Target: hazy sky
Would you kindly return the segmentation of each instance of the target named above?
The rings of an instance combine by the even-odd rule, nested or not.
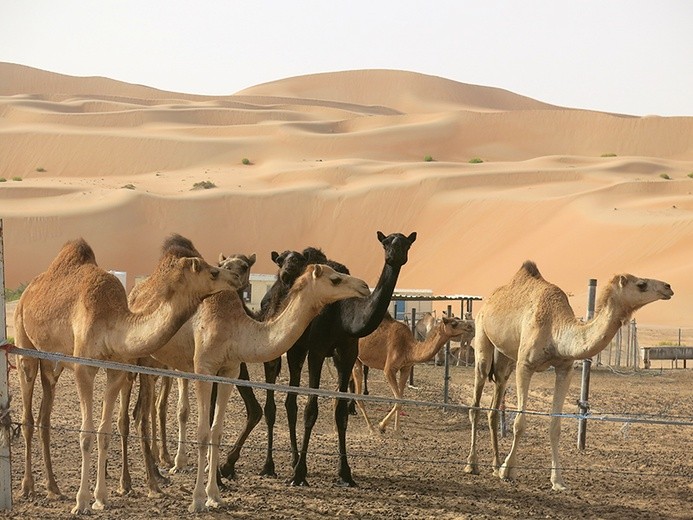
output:
[[[642,115],[693,115],[693,0],[503,0],[429,0],[265,1],[91,0],[2,0],[0,7],[0,60],[78,76],[101,76],[173,91],[200,94],[227,95],[257,84],[305,74],[343,70],[382,68],[420,72],[467,83],[497,87],[560,106]]]

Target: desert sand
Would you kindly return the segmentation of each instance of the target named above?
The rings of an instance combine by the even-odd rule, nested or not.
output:
[[[637,117],[557,107],[500,89],[464,84],[438,77],[393,70],[346,71],[290,78],[255,86],[225,97],[209,97],[168,92],[97,77],[73,77],[0,62],[0,178],[0,215],[4,221],[6,285],[13,289],[43,271],[65,241],[82,235],[93,247],[101,267],[127,272],[129,286],[154,265],[162,238],[174,231],[191,238],[204,255],[213,261],[220,252],[257,252],[256,273],[274,273],[270,251],[317,246],[374,286],[383,261],[375,231],[417,233],[419,237],[399,278],[398,288],[432,290],[437,294],[485,295],[508,280],[526,258],[535,260],[546,278],[564,288],[579,316],[585,313],[588,279],[603,283],[621,271],[668,281],[676,292],[674,299],[649,306],[636,315],[639,323],[675,327],[693,327],[693,277],[690,270],[693,239],[693,117]],[[194,183],[210,181],[216,188],[193,190]]]

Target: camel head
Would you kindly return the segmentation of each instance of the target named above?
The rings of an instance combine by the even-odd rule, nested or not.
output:
[[[281,283],[289,288],[303,272],[305,268],[308,264],[308,260],[301,252],[287,250],[281,253],[274,251],[271,254],[272,260],[279,268],[277,276]]]
[[[395,233],[385,236],[381,231],[377,231],[377,237],[385,249],[385,259],[386,263],[392,266],[400,267],[406,263],[408,259],[408,253],[409,249],[417,237],[417,233],[413,232],[408,237],[400,233]]]
[[[314,300],[322,306],[344,299],[356,297],[365,297],[371,294],[366,282],[358,278],[343,273],[339,273],[329,266],[322,264],[311,264],[306,267],[304,272],[295,282],[292,287],[291,292],[311,290]]]
[[[445,316],[440,319],[439,326],[441,335],[448,338],[452,338],[463,335],[474,335],[475,326],[473,321],[467,320],[462,320],[456,317],[449,318]]]
[[[244,289],[249,285],[250,269],[257,259],[255,253],[249,256],[239,254],[235,254],[227,257],[222,253],[220,253],[218,267],[236,273],[241,281],[241,285],[240,289]]]
[[[629,274],[623,274],[614,276],[601,295],[597,310],[610,303],[620,306],[629,318],[631,313],[652,302],[659,300],[668,300],[672,297],[674,293],[669,283],[653,279],[640,278]]]
[[[167,277],[169,290],[186,292],[200,300],[225,290],[238,290],[243,284],[243,278],[236,272],[209,265],[202,257],[182,257],[175,260]]]

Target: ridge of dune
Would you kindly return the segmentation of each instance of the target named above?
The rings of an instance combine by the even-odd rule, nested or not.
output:
[[[431,289],[436,293],[485,295],[508,280],[525,259],[535,260],[545,277],[568,292],[578,316],[585,305],[587,278],[597,278],[601,284],[620,271],[668,281],[676,293],[671,301],[649,305],[635,316],[643,323],[693,327],[693,279],[687,269],[693,248],[693,117],[635,117],[552,106],[499,89],[470,85],[416,73],[381,70],[335,72],[290,78],[251,87],[231,96],[202,96],[172,93],[102,78],[78,78],[0,62],[0,142],[0,216],[4,221],[6,286],[15,287],[43,271],[65,241],[82,235],[92,246],[102,267],[129,272],[129,285],[155,263],[162,239],[173,231],[189,237],[209,260],[223,253],[257,253],[256,273],[274,272],[270,251],[317,246],[374,286],[382,266],[382,251],[375,231],[419,233],[398,281],[399,288]],[[214,189],[193,189],[202,180],[214,185]]]

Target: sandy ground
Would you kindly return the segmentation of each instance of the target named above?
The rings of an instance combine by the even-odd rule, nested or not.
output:
[[[520,453],[521,469],[515,483],[499,481],[485,465],[480,476],[465,475],[462,471],[468,451],[469,421],[461,410],[410,406],[401,413],[402,434],[371,435],[360,417],[351,416],[348,431],[350,462],[358,488],[336,488],[336,439],[332,427],[330,400],[320,399],[321,412],[310,445],[308,488],[293,488],[284,483],[290,474],[287,429],[280,395],[275,455],[279,479],[257,477],[264,458],[264,428],[262,424],[252,433],[237,467],[240,477],[222,494],[227,504],[223,509],[198,515],[199,519],[227,517],[252,519],[385,518],[405,519],[501,518],[690,519],[693,508],[693,453],[689,426],[660,425],[598,421],[588,422],[586,450],[576,449],[576,420],[563,419],[561,445],[568,492],[551,492],[549,478],[548,419],[532,416]],[[593,413],[691,422],[692,370],[657,370],[622,373],[604,369],[593,371],[590,400]],[[42,482],[42,462],[38,446],[34,444],[37,498],[24,501],[19,495],[24,456],[21,436],[12,442],[14,509],[7,518],[69,518],[78,484],[80,458],[78,440],[79,409],[70,372],[65,373],[59,385],[59,396],[53,416],[52,450],[57,477],[65,500],[47,501]],[[121,519],[180,518],[186,514],[195,480],[193,473],[175,474],[161,497],[147,499],[138,441],[131,441],[134,496],[120,497],[116,493],[120,454],[119,439],[114,438],[109,459],[111,507],[94,517]],[[406,390],[407,398],[438,402],[443,400],[443,367],[420,365],[415,369],[415,389]],[[530,409],[547,413],[550,407],[553,373],[536,374],[530,393]],[[470,401],[472,370],[466,367],[451,368],[450,404]],[[244,415],[240,398],[234,391],[224,442],[229,446]],[[489,436],[485,426],[480,435],[480,464],[490,464]],[[380,371],[371,374],[371,392],[376,395],[389,395]],[[579,373],[575,376],[566,404],[566,412],[573,412],[579,392]],[[11,373],[14,421],[21,417],[16,374]],[[328,364],[324,371],[325,388],[332,388],[335,369]],[[386,405],[370,404],[372,418],[385,416]],[[175,432],[174,397],[170,397],[169,432]],[[511,438],[501,439],[501,453],[508,452]],[[260,377],[258,368],[253,368],[254,380]]]

